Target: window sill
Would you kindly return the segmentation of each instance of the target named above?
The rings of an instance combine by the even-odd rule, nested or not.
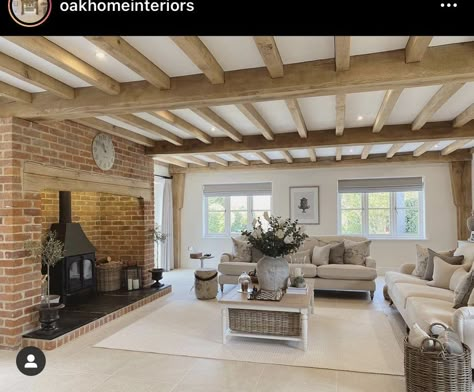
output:
[[[366,237],[370,240],[377,241],[428,241],[428,238],[422,237],[399,237],[393,238],[395,237],[390,238],[378,237]]]

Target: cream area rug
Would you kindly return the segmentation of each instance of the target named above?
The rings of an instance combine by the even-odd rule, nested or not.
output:
[[[95,345],[95,347],[227,360],[275,364],[394,375],[403,375],[403,350],[389,316],[381,307],[362,299],[358,301],[350,300],[345,303],[341,300],[324,299],[316,302],[314,314],[309,318],[309,343],[307,352],[300,350],[295,342],[291,342],[231,337],[224,346],[221,337],[221,305],[216,301],[203,301],[178,299],[167,304]]]

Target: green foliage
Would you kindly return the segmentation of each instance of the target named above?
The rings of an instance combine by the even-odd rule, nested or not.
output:
[[[265,255],[272,257],[280,257],[297,251],[308,235],[304,233],[304,229],[298,225],[298,220],[292,222],[289,218],[285,220],[280,217],[273,217],[265,213],[264,219],[268,222],[265,224],[260,217],[254,222],[252,231],[244,230],[241,234],[246,237],[249,243],[254,247],[259,250]]]
[[[159,244],[164,242],[168,236],[168,235],[162,232],[159,225],[155,225],[154,229],[153,230],[153,235],[155,243]]]
[[[246,228],[247,226],[247,211],[233,211],[231,215],[231,232],[234,233],[240,232]]]

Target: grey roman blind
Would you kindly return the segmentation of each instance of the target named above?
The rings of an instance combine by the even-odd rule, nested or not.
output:
[[[422,191],[424,186],[422,177],[404,177],[400,178],[385,178],[338,180],[338,193],[363,193],[386,192]]]
[[[203,193],[205,197],[214,196],[244,196],[267,195],[272,195],[272,183],[267,182],[265,183],[257,183],[225,184],[212,184],[203,186]]]

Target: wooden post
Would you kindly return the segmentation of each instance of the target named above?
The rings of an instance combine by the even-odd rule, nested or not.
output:
[[[456,207],[457,215],[457,235],[459,240],[466,240],[470,235],[467,228],[466,221],[469,216],[470,216],[472,208],[472,179],[471,175],[472,163],[471,161],[455,161],[450,163],[450,172],[453,200]]]
[[[183,206],[184,198],[185,177],[185,173],[173,173],[172,186],[173,212],[173,244],[174,264],[174,268],[180,268],[181,264],[181,211]]]

